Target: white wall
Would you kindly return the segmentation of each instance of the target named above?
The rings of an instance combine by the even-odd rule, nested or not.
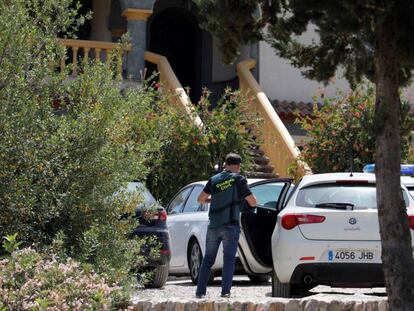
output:
[[[93,18],[91,22],[92,26],[90,39],[97,41],[104,41],[111,42],[112,38],[111,31],[108,30],[108,24],[110,9],[110,0],[93,0]]]
[[[326,97],[335,97],[337,90],[346,91],[350,89],[348,82],[343,77],[340,70],[337,71],[336,77],[332,79],[332,83],[325,87],[323,83],[318,83],[312,80],[307,79],[301,74],[300,70],[290,65],[288,60],[276,56],[274,49],[268,44],[264,42],[260,42],[260,76],[259,78],[260,84],[268,98],[281,100],[294,101],[313,102],[313,95],[324,92]],[[414,80],[411,84],[402,90],[402,98],[414,104]]]
[[[220,82],[228,80],[235,78],[237,74],[236,71],[236,64],[241,60],[245,59],[249,57],[249,47],[245,47],[240,50],[240,55],[236,61],[232,65],[228,65],[224,64],[221,60],[222,57],[217,44],[218,40],[213,36],[213,40],[212,71],[212,82]]]
[[[294,67],[286,60],[276,56],[274,49],[270,45],[265,42],[260,42],[259,51],[260,55],[259,60],[260,64],[259,73],[259,80],[262,87],[268,98],[281,100],[294,101],[312,102],[314,95],[323,91],[326,95],[325,96],[331,97],[335,95],[338,88],[344,91],[349,90],[349,85],[345,79],[341,77],[339,73],[326,88],[323,83],[318,83],[314,81],[307,79],[301,74],[300,70]]]

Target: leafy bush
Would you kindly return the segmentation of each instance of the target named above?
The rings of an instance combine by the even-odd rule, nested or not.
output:
[[[239,152],[248,163],[247,149],[253,134],[244,131],[254,118],[244,113],[246,109],[245,100],[237,93],[228,93],[217,109],[210,111],[207,97],[199,104],[205,127],[199,130],[188,118],[169,105],[166,97],[151,87],[131,88],[120,91],[120,77],[115,73],[121,59],[117,53],[105,64],[93,61],[78,63],[78,77],[74,80],[68,79],[72,66],[59,73],[55,68],[66,54],[56,40],[60,33],[69,33],[72,26],[82,22],[75,19],[76,9],[71,8],[72,0],[18,0],[0,2],[0,168],[0,236],[17,233],[24,246],[30,246],[41,253],[54,254],[53,258],[45,259],[37,252],[26,250],[16,257],[3,262],[5,268],[13,276],[11,265],[34,255],[33,272],[39,279],[49,277],[35,269],[45,265],[58,274],[59,264],[73,266],[73,259],[82,262],[83,271],[73,268],[68,278],[79,272],[89,274],[92,269],[106,280],[108,286],[122,286],[122,291],[116,291],[119,300],[124,300],[133,281],[132,272],[146,264],[140,253],[142,244],[151,242],[128,238],[138,222],[132,218],[119,216],[133,214],[140,196],[115,195],[126,182],[136,179],[144,180],[148,173],[156,195],[166,200],[181,186],[195,179],[207,178],[213,171],[213,166],[229,151]],[[42,306],[54,302],[54,298],[45,293],[37,303]],[[61,291],[68,291],[69,300],[81,293],[66,287]],[[2,247],[0,254],[8,250]],[[88,296],[96,293],[86,291]]]
[[[21,246],[22,242],[17,240],[17,233],[2,238],[5,240],[3,241],[2,246],[6,254],[10,254],[14,252],[13,251],[17,250]]]
[[[164,134],[164,142],[159,153],[150,164],[151,168],[147,181],[147,185],[152,193],[165,204],[166,204],[179,189],[189,183],[194,181],[206,179],[215,173],[215,165],[222,166],[226,154],[230,152],[236,152],[240,154],[243,160],[242,169],[247,170],[251,163],[251,157],[249,151],[254,143],[258,141],[256,127],[260,120],[250,110],[248,99],[239,92],[227,90],[214,109],[209,100],[209,94],[206,90],[194,112],[200,116],[203,122],[203,127],[199,128],[189,117],[184,115],[165,101],[158,106],[160,121],[156,124],[163,124]]]
[[[147,116],[154,111],[159,94],[150,88],[120,90],[118,76],[114,73],[120,56],[114,53],[112,61],[104,64],[93,62],[79,64],[79,74],[73,82],[69,78],[70,66],[63,72],[57,72],[52,64],[58,64],[64,52],[56,40],[59,33],[69,31],[71,25],[79,23],[74,19],[77,10],[71,8],[72,0],[17,0],[0,2],[0,165],[0,237],[17,232],[24,246],[31,246],[40,251],[57,253],[57,259],[65,261],[70,257],[88,264],[105,277],[110,284],[127,285],[131,280],[131,269],[144,264],[144,259],[138,254],[143,241],[128,238],[137,223],[133,218],[120,219],[120,215],[132,214],[140,197],[113,196],[126,182],[136,179],[144,179],[148,171],[147,163],[160,147],[160,139],[163,129],[149,122]]]
[[[123,296],[121,289],[117,286],[109,285],[105,279],[94,272],[82,268],[80,264],[70,258],[62,263],[55,258],[47,258],[29,247],[14,252],[8,257],[0,261],[0,310],[99,310],[108,310],[129,307],[119,298]]]
[[[307,132],[309,139],[301,153],[301,157],[310,167],[314,173],[350,171],[352,158],[352,170],[361,172],[365,164],[375,162],[375,136],[373,122],[375,103],[375,91],[372,85],[363,84],[338,99],[325,99],[323,107],[314,106],[313,115],[304,117],[298,116],[297,121]],[[403,102],[401,115],[402,149],[402,158],[407,159],[413,137],[411,133],[414,122],[408,103]]]

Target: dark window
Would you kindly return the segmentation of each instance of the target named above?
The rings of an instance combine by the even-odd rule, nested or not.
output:
[[[176,214],[181,212],[183,208],[187,198],[192,188],[193,187],[189,187],[184,189],[178,194],[176,196],[173,200],[169,205],[167,211],[168,214]]]

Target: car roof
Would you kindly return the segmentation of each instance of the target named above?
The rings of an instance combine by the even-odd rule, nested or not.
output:
[[[353,180],[357,181],[364,180],[368,181],[370,183],[375,183],[375,173],[352,173],[346,172],[342,172],[340,173],[327,173],[321,174],[305,175],[302,180],[302,186],[307,185],[321,183],[326,183],[335,182],[339,180],[342,181],[349,181]],[[414,186],[414,178],[410,176],[401,176],[401,182],[405,185],[409,185]]]
[[[339,173],[328,173],[308,175],[303,176],[301,184],[306,185],[317,183],[326,183],[335,182],[339,180],[342,181],[350,181],[354,180],[356,181],[361,180],[365,180],[372,183],[375,183],[375,174],[371,173],[355,173],[345,172]]]
[[[266,180],[267,179],[251,178],[247,178],[247,182],[249,186],[250,185],[254,183]],[[205,181],[200,181],[194,182],[186,186],[199,185],[205,186],[207,184],[207,180],[203,180]]]
[[[335,182],[339,180],[349,180],[349,181],[353,180],[357,181],[358,180],[366,180],[371,183],[375,183],[375,173],[361,173],[357,172],[352,174],[352,177],[350,172],[340,172],[338,173],[327,173],[307,175],[303,176],[302,180],[302,184],[308,184],[306,185],[317,183],[326,183]],[[414,185],[414,177],[408,176],[401,176],[401,181],[406,185]],[[267,180],[265,179],[251,178],[247,178],[248,184],[250,185],[254,183]],[[187,186],[194,185],[200,185],[204,186],[207,182],[207,180],[203,180],[205,181],[201,181],[193,182]]]
[[[410,176],[401,176],[401,181],[407,186],[414,186],[414,177]]]

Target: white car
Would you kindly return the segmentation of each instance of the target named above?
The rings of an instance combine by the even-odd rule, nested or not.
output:
[[[401,176],[401,180],[407,188],[411,196],[414,198],[414,164],[401,164],[400,171]],[[374,173],[375,171],[375,164],[368,164],[364,166],[363,171],[366,173]]]
[[[240,218],[241,232],[238,250],[238,263],[242,265],[242,269],[235,269],[244,271],[254,283],[268,281],[272,270],[271,245],[271,236],[276,223],[277,214],[283,200],[290,188],[291,181],[287,179],[272,179],[266,180],[248,179],[248,183],[252,192],[258,200],[258,207],[255,213],[242,213]],[[205,249],[205,242],[208,223],[208,204],[200,205],[197,201],[198,196],[205,186],[206,181],[200,181],[188,185],[179,191],[171,201],[166,208],[168,214],[167,225],[169,229],[171,242],[171,258],[169,271],[170,275],[190,274],[192,281],[196,284],[201,263]],[[211,278],[220,273],[223,265],[222,246],[220,247],[216,261],[212,268]]]
[[[381,246],[376,198],[375,175],[368,173],[336,173],[305,176],[290,194],[285,207],[278,215],[277,223],[272,236],[272,250],[274,271],[272,275],[272,295],[279,297],[288,297],[319,284],[335,286],[383,286],[384,282],[381,261]],[[401,184],[403,194],[411,227],[411,238],[414,243],[414,203],[405,186]]]
[[[410,176],[401,176],[401,180],[407,188],[411,196],[414,198],[414,177]]]

